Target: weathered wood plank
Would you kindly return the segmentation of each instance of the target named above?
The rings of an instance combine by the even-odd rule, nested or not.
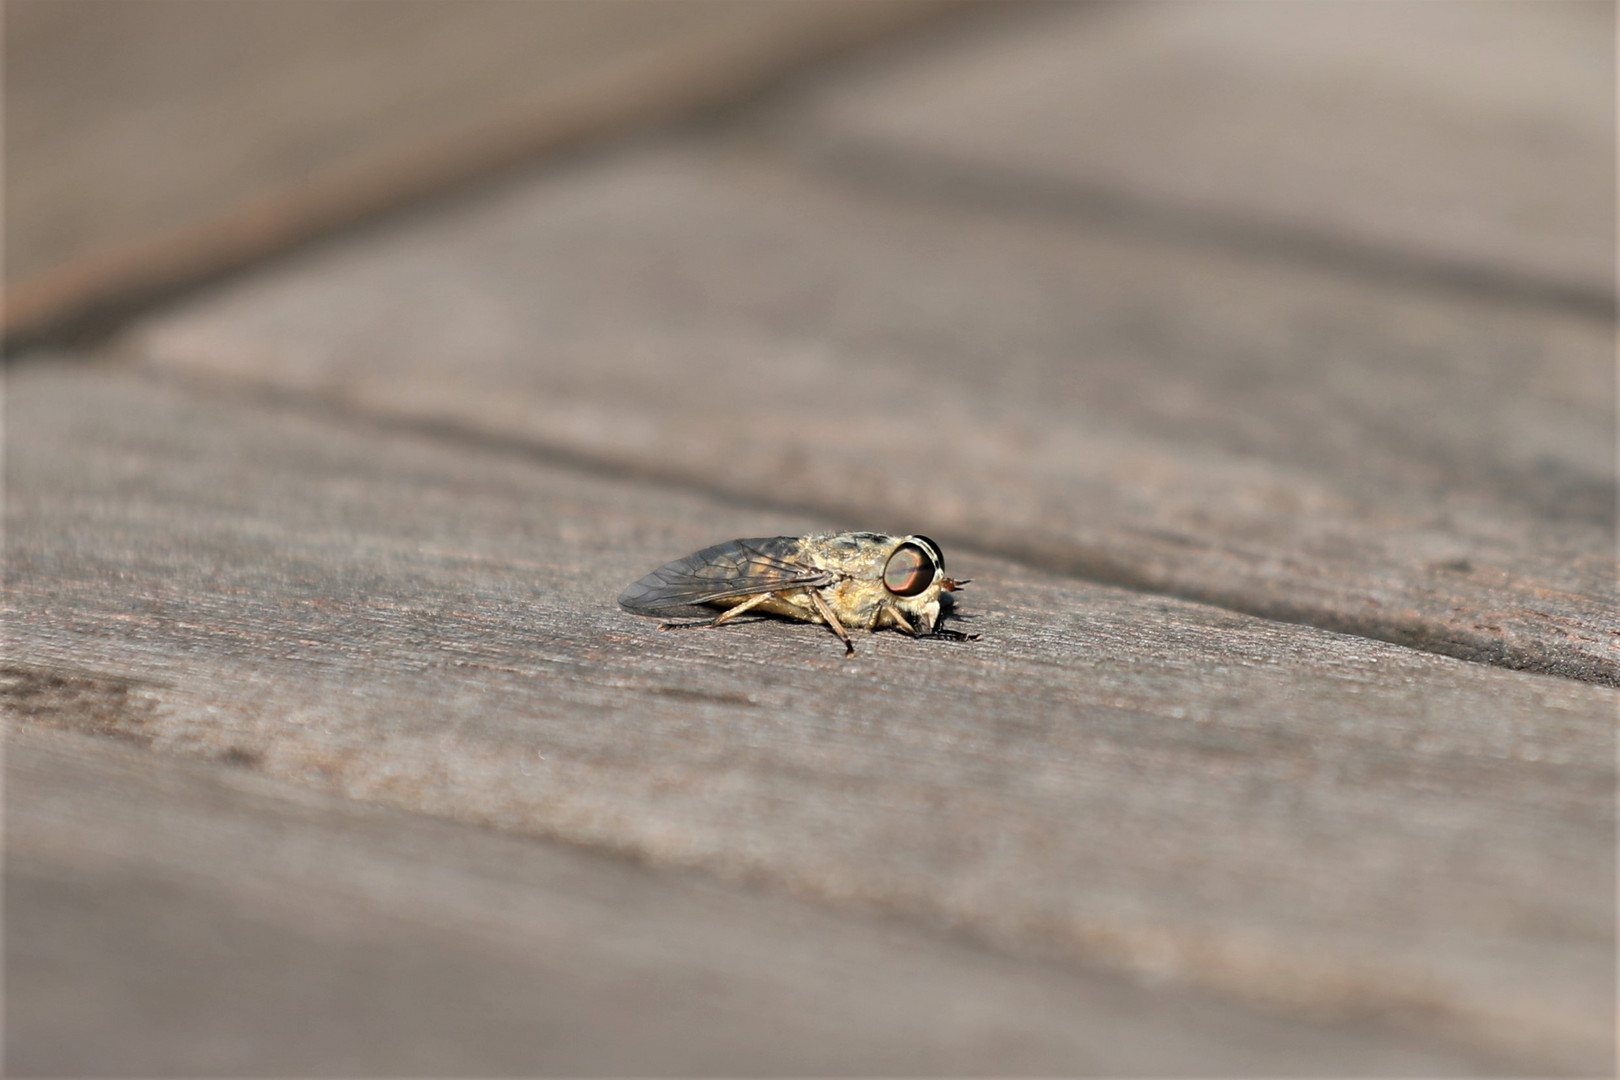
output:
[[[773,623],[671,635],[614,608],[616,591],[656,562],[726,536],[804,530],[818,521],[556,467],[528,452],[383,431],[354,416],[315,417],[184,394],[102,369],[37,366],[14,375],[9,388],[7,635],[18,664],[8,697],[23,724],[93,730],[402,808],[534,837],[553,838],[932,924],[1051,961],[1121,970],[1325,1018],[1372,1017],[1456,1044],[1493,1068],[1601,1073],[1613,1067],[1614,691],[1037,574],[971,550],[951,550],[978,642],[960,647],[876,635],[852,662],[817,628]]]
[[[1388,276],[1421,276],[1612,311],[1615,277],[1615,6],[1586,0],[1495,4],[1401,0],[1370,5],[1317,0],[1278,5],[1251,0],[1053,6],[1012,18],[983,19],[973,34],[893,53],[863,72],[815,84],[794,124],[775,128],[848,176],[980,197],[1052,201],[1105,220],[1287,250]]]
[[[218,4],[188,0],[8,0],[5,42],[7,294],[2,328],[9,336],[141,298],[258,257],[305,237],[574,140],[746,96],[790,69],[937,14],[947,6],[926,0],[754,4],[735,0],[598,0],[592,3],[416,0],[329,4],[247,0]]]
[[[943,536],[1068,573],[1365,635],[1459,657],[1613,684],[1620,679],[1614,556],[1613,325],[1605,319],[1188,247],[1172,241],[851,190],[726,143],[686,141],[535,178],[452,213],[329,249],[149,321],[130,345],[158,366],[527,443],[628,470],[860,520],[925,520]]]
[[[323,797],[226,768],[174,762],[25,728],[9,733],[6,754],[7,1071],[9,1075],[923,1075],[1320,1073],[1328,1063],[1363,1074],[1477,1075],[1482,1063],[1363,1023],[1343,1030],[1270,1018],[1201,996],[1010,959],[895,920],[839,916],[787,898],[736,891],[692,875],[655,873],[633,863]]]

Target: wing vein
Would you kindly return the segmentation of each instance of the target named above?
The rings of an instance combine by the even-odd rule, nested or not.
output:
[[[816,588],[833,582],[833,572],[798,561],[796,557],[804,545],[798,537],[771,537],[734,540],[718,544],[662,566],[627,588],[618,600],[625,609],[640,614],[666,614],[711,603],[793,588]]]

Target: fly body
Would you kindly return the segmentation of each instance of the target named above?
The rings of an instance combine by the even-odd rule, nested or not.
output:
[[[625,609],[640,615],[672,615],[704,607],[725,609],[721,615],[701,623],[665,624],[662,628],[718,626],[747,611],[825,624],[844,641],[847,657],[855,653],[847,628],[875,631],[889,626],[912,635],[967,640],[974,636],[938,628],[946,595],[966,583],[945,576],[943,555],[937,543],[924,536],[898,537],[868,532],[843,534],[739,539],[718,544],[662,566],[626,589],[618,600]]]

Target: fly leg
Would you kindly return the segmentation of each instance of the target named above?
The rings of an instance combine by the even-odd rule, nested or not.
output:
[[[926,634],[919,633],[904,616],[895,605],[890,604],[885,610],[887,615],[899,629],[916,638],[934,638],[959,642],[977,640],[980,635],[939,628],[936,622],[935,628]]]
[[[711,620],[692,623],[665,623],[660,626],[661,630],[717,627],[737,616],[761,604],[776,594],[769,592],[756,595],[724,612]]]
[[[902,630],[915,638],[930,638],[961,642],[977,640],[981,635],[940,628],[939,623],[944,617],[943,612],[928,633],[918,632],[896,607],[890,604],[886,610],[889,618]]]
[[[920,636],[917,631],[894,604],[890,603],[885,608],[886,615],[899,629],[911,636],[916,637]]]
[[[855,651],[849,635],[830,607],[816,589],[809,589],[807,592],[815,608],[823,620],[843,641],[846,649],[845,658],[854,657]]]

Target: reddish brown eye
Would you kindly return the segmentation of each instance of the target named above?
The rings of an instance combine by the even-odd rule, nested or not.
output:
[[[932,556],[922,548],[912,543],[907,543],[900,546],[890,557],[884,569],[883,580],[885,587],[896,596],[905,597],[915,596],[926,590],[932,583],[937,573],[937,568]]]

